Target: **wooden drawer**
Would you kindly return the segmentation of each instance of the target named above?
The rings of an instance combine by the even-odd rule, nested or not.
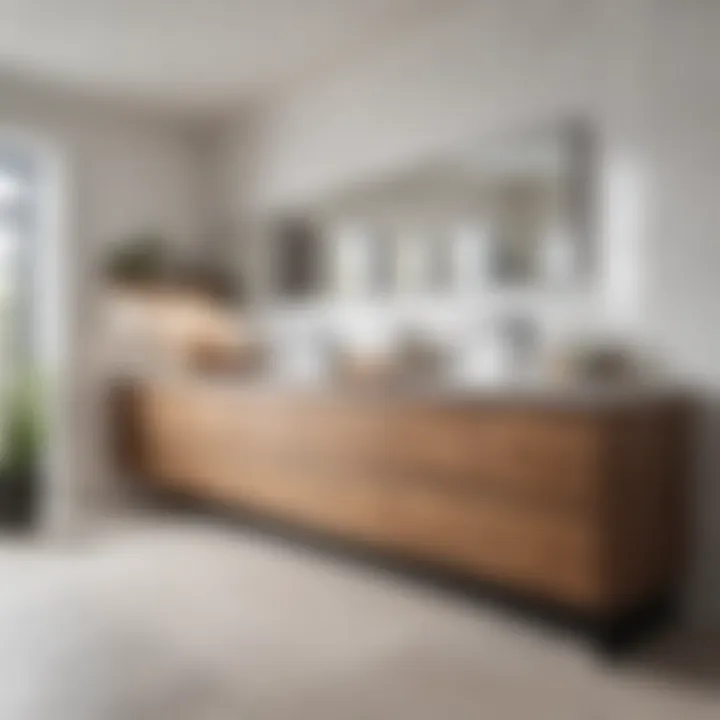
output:
[[[361,403],[357,406],[329,399],[315,400],[273,398],[260,402],[240,398],[235,401],[236,414],[250,420],[235,425],[237,447],[247,447],[264,454],[281,455],[291,460],[322,459],[327,462],[362,464],[372,460],[382,430],[378,422],[377,412]]]
[[[376,485],[365,482],[359,476],[332,477],[301,465],[290,465],[267,458],[260,460],[256,458],[245,465],[245,471],[225,485],[225,498],[241,503],[246,507],[262,510],[276,516],[343,534],[349,532],[358,537],[376,537],[378,529],[388,525],[389,512],[392,508],[386,493],[380,492]]]
[[[185,396],[182,391],[152,393],[146,403],[146,419],[153,442],[164,449],[161,455],[174,454],[173,463],[200,465],[206,470],[218,463],[236,463],[253,454],[302,463],[307,460],[342,473],[349,469],[423,479],[443,485],[518,499],[525,503],[540,503],[577,508],[595,507],[600,492],[604,438],[602,424],[596,419],[561,413],[455,411],[416,406],[388,406],[382,403],[360,402],[354,403],[241,395],[235,396],[211,391]]]
[[[599,607],[606,600],[601,570],[602,550],[600,526],[598,522],[574,515],[555,515],[482,497],[471,499],[418,487],[412,493],[395,492],[390,541],[409,554],[432,559],[443,564],[551,599],[568,601],[588,607]]]
[[[232,428],[229,416],[219,412],[222,407],[221,396],[209,394],[185,395],[182,391],[166,392],[161,390],[147,396],[140,410],[145,429],[145,450],[147,471],[157,479],[172,485],[189,489],[194,486],[203,487],[221,472],[224,467],[236,462],[235,454],[227,451],[231,448]]]
[[[464,411],[366,401],[353,402],[297,398],[242,398],[232,401],[233,446],[237,450],[284,457],[289,461],[312,461],[321,466],[331,466],[340,473],[349,469],[422,478],[428,481],[534,502],[577,508],[595,507],[600,488],[605,437],[603,425],[598,419],[580,414],[516,412],[497,409],[488,413],[475,409]]]
[[[385,424],[385,442],[382,451],[388,465],[410,475],[431,475],[448,484],[458,483],[510,497],[581,507],[595,504],[599,493],[604,445],[603,426],[598,419],[575,414],[545,412],[538,414],[501,409],[485,412],[477,410],[457,411],[426,408],[411,409],[392,409]]]
[[[155,479],[171,478],[179,480],[186,478],[190,472],[193,449],[191,440],[197,434],[189,404],[180,396],[156,391],[146,393],[138,408],[139,419],[144,428],[143,441],[143,453],[145,461],[145,471]]]

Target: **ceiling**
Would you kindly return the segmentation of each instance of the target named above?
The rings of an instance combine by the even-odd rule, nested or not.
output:
[[[367,50],[432,6],[441,6],[444,0],[0,0],[0,69],[79,89],[129,98],[170,108],[205,112],[223,110],[328,70],[351,54]]]

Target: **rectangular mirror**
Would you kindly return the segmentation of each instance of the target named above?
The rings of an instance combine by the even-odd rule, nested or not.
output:
[[[589,278],[595,267],[592,142],[590,130],[581,122],[568,122],[496,139],[464,143],[451,150],[336,191],[294,210],[296,219],[277,240],[273,271],[280,296],[374,297],[394,294],[467,293],[496,288],[554,288],[574,286]]]

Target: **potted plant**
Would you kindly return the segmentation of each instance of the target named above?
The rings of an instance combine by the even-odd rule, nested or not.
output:
[[[120,345],[133,345],[156,334],[157,328],[156,317],[160,308],[177,292],[171,277],[168,254],[169,245],[165,237],[156,233],[135,233],[124,238],[110,247],[105,264],[107,322],[121,337]]]
[[[39,480],[43,448],[42,427],[40,408],[40,396],[38,384],[29,378],[23,378],[13,385],[8,397],[5,412],[4,431],[0,440],[0,524],[14,527],[30,525],[34,519],[37,505]]]
[[[112,249],[108,258],[106,266],[106,273],[111,284],[123,290],[139,290],[154,289],[168,281],[168,275],[166,241],[161,235],[152,233],[138,233],[128,237]]]

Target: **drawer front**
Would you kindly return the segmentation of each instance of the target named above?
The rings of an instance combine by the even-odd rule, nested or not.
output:
[[[594,518],[575,515],[551,515],[526,507],[511,505],[481,497],[474,499],[441,493],[428,488],[417,488],[410,492],[397,492],[394,501],[392,540],[398,547],[419,558],[426,558],[532,594],[586,608],[600,607],[604,601],[601,532]]]
[[[237,446],[274,456],[282,456],[289,460],[363,464],[372,460],[383,430],[378,422],[379,414],[366,404],[360,403],[351,405],[327,399],[279,398],[240,398],[235,402],[236,416],[244,418],[238,423],[233,421]]]
[[[498,408],[487,411],[472,409],[467,411],[366,401],[346,402],[331,399],[253,395],[225,395],[221,392],[186,393],[180,390],[156,397],[151,431],[166,423],[165,433],[186,438],[174,452],[211,464],[224,458],[246,458],[254,454],[345,472],[349,469],[393,475],[515,499],[527,503],[561,505],[573,509],[594,507],[601,492],[604,434],[600,420],[577,413],[523,412]],[[209,446],[205,455],[196,449],[201,444]]]
[[[383,453],[388,465],[408,475],[429,475],[448,483],[457,482],[466,486],[529,502],[561,503],[573,507],[585,507],[596,503],[600,487],[604,435],[599,420],[581,415],[547,412],[540,413],[495,409],[489,412],[477,410],[460,411],[420,408],[414,410],[392,409],[387,421]]]
[[[601,492],[605,433],[600,419],[578,413],[517,411],[498,408],[458,410],[368,401],[346,402],[321,399],[249,397],[233,401],[232,419],[228,421],[234,434],[232,442],[236,449],[330,467],[344,473],[348,468],[427,481],[531,503],[557,505],[575,509],[596,507]]]
[[[138,409],[140,422],[143,428],[145,471],[154,478],[160,480],[171,479],[180,483],[191,474],[194,445],[192,441],[196,431],[194,420],[190,409],[184,399],[176,394],[167,394],[159,391],[145,393]]]
[[[232,428],[221,411],[223,407],[220,396],[186,393],[180,390],[168,391],[159,390],[147,395],[140,409],[140,415],[144,430],[146,466],[147,472],[161,482],[184,489],[201,488],[211,481],[237,460],[237,456],[231,451]]]
[[[348,476],[339,481],[301,467],[278,466],[268,462],[254,463],[227,491],[245,505],[269,512],[280,517],[332,531],[349,538],[373,537],[377,531],[387,523],[389,506],[385,495],[376,488],[363,482],[356,476]]]
[[[282,458],[290,463],[308,463],[342,473],[349,469],[415,480],[530,504],[563,506],[572,510],[595,508],[602,493],[605,434],[600,420],[580,413],[526,412],[499,409],[467,411],[367,403],[351,403],[258,396],[239,397],[211,391],[200,392],[177,388],[146,393],[141,408],[141,421],[145,429],[147,464],[162,474],[210,476],[227,472],[223,466],[240,464],[252,456]]]

